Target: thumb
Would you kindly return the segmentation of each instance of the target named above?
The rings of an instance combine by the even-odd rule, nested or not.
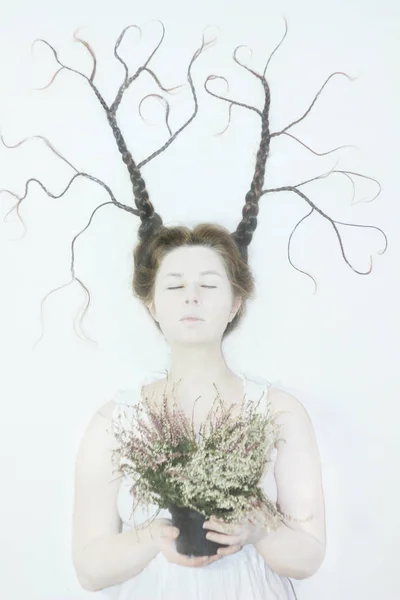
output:
[[[174,538],[178,536],[179,532],[180,531],[176,528],[172,526],[165,526],[163,529],[163,533],[168,537],[170,537]]]

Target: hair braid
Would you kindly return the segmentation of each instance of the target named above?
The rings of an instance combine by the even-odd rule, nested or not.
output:
[[[262,122],[261,139],[256,158],[256,166],[252,182],[250,188],[245,197],[245,204],[242,210],[242,219],[238,225],[236,230],[232,235],[237,243],[243,259],[247,262],[248,258],[247,248],[251,242],[255,230],[257,226],[257,217],[259,210],[259,200],[261,196],[265,178],[266,162],[269,154],[270,144],[269,117],[270,99],[270,93],[268,83],[263,81],[266,98],[264,108],[262,114]]]
[[[127,167],[132,185],[135,203],[138,209],[140,218],[142,222],[138,230],[138,235],[141,240],[150,235],[154,234],[156,229],[159,229],[163,224],[161,216],[155,212],[153,204],[150,202],[148,193],[145,182],[137,165],[128,149],[121,131],[116,122],[116,117],[107,111],[108,121],[111,127],[119,150],[122,156],[123,161]]]

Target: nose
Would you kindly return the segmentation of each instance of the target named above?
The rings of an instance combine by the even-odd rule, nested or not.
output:
[[[196,286],[188,286],[187,288],[186,297],[186,301],[185,299],[186,304],[193,302],[196,304],[198,303],[198,290]]]

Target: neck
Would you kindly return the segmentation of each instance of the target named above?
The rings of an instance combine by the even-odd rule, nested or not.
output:
[[[169,377],[171,385],[180,381],[179,386],[182,390],[190,389],[199,390],[212,390],[212,383],[223,385],[229,384],[238,377],[229,369],[223,356],[220,347],[215,347],[196,345],[196,347],[172,348],[172,352],[171,367],[169,371]]]

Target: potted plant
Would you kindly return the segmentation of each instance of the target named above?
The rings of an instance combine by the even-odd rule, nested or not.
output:
[[[130,408],[129,416],[125,413],[114,421],[114,434],[118,442],[112,457],[113,463],[122,474],[133,479],[131,491],[137,499],[137,504],[154,504],[159,506],[156,516],[162,508],[168,509],[172,517],[172,525],[179,529],[180,534],[176,541],[176,551],[189,556],[214,555],[221,544],[206,539],[206,532],[201,525],[213,515],[229,523],[237,522],[251,514],[252,519],[270,529],[276,529],[286,516],[268,498],[258,485],[277,438],[277,428],[270,413],[270,403],[267,411],[257,411],[262,397],[256,402],[247,399],[245,394],[241,403],[239,416],[232,417],[233,405],[226,409],[217,389],[217,395],[205,421],[196,435],[193,425],[179,407],[175,399],[170,409],[165,393],[158,406],[146,396]]]

